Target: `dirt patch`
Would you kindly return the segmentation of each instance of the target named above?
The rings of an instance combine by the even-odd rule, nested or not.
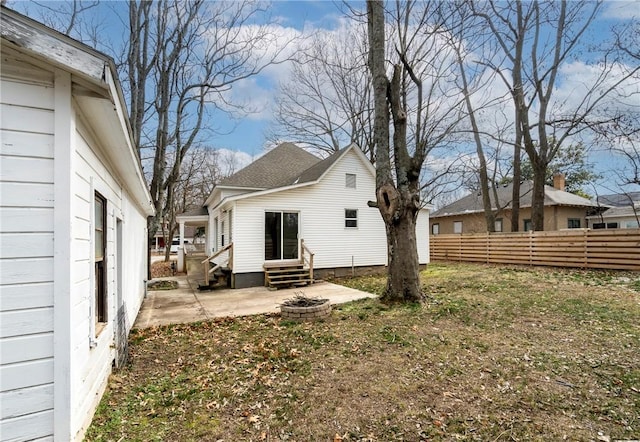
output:
[[[178,288],[178,282],[171,280],[155,280],[148,282],[147,286],[149,290],[170,290]]]
[[[473,265],[437,264],[423,272],[423,288],[432,298],[431,304],[388,307],[373,299],[337,306],[328,320],[311,323],[284,322],[275,314],[134,331],[131,337],[131,365],[113,376],[87,436],[87,440],[118,440],[377,441],[574,440],[637,439],[640,432],[640,297],[637,287],[640,275],[632,273],[570,271]],[[376,292],[384,288],[384,278],[369,277],[343,281],[347,285]]]

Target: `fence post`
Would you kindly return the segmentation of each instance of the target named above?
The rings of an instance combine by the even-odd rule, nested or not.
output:
[[[588,241],[589,243],[588,233],[589,229],[584,229],[583,233],[583,237],[584,257],[584,268],[588,268],[589,266],[588,253]]]
[[[533,250],[534,232],[531,230],[529,230],[529,263],[531,267],[533,264]]]
[[[485,246],[486,256],[486,264],[489,264],[490,260],[490,243],[491,239],[490,236],[490,232],[486,232],[486,242]]]

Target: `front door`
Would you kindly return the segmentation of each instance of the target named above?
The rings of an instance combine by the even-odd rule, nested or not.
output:
[[[298,249],[299,213],[295,212],[265,212],[265,260],[299,259]]]

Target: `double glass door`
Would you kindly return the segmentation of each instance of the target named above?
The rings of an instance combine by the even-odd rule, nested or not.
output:
[[[265,212],[265,260],[299,259],[298,243],[299,213],[295,212]]]

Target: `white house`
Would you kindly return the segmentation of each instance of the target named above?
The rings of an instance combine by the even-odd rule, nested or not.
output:
[[[115,360],[120,360],[128,332],[143,300],[147,267],[146,219],[154,212],[129,131],[122,92],[116,80],[116,67],[110,58],[9,9],[1,7],[0,128],[0,440],[46,440],[65,441],[81,439],[99,401]]]
[[[232,275],[231,285],[237,288],[260,285],[265,282],[265,269],[278,268],[314,255],[313,268],[316,276],[359,273],[388,265],[385,226],[378,209],[369,207],[367,203],[375,198],[375,169],[356,145],[351,145],[323,160],[290,143],[283,143],[235,174],[223,180],[214,189],[202,209],[177,216],[181,231],[190,224],[206,223],[207,249],[210,254],[232,246],[229,266]],[[417,220],[417,235],[420,264],[427,264],[429,259],[429,245],[428,240],[429,212],[426,207],[420,211]]]

